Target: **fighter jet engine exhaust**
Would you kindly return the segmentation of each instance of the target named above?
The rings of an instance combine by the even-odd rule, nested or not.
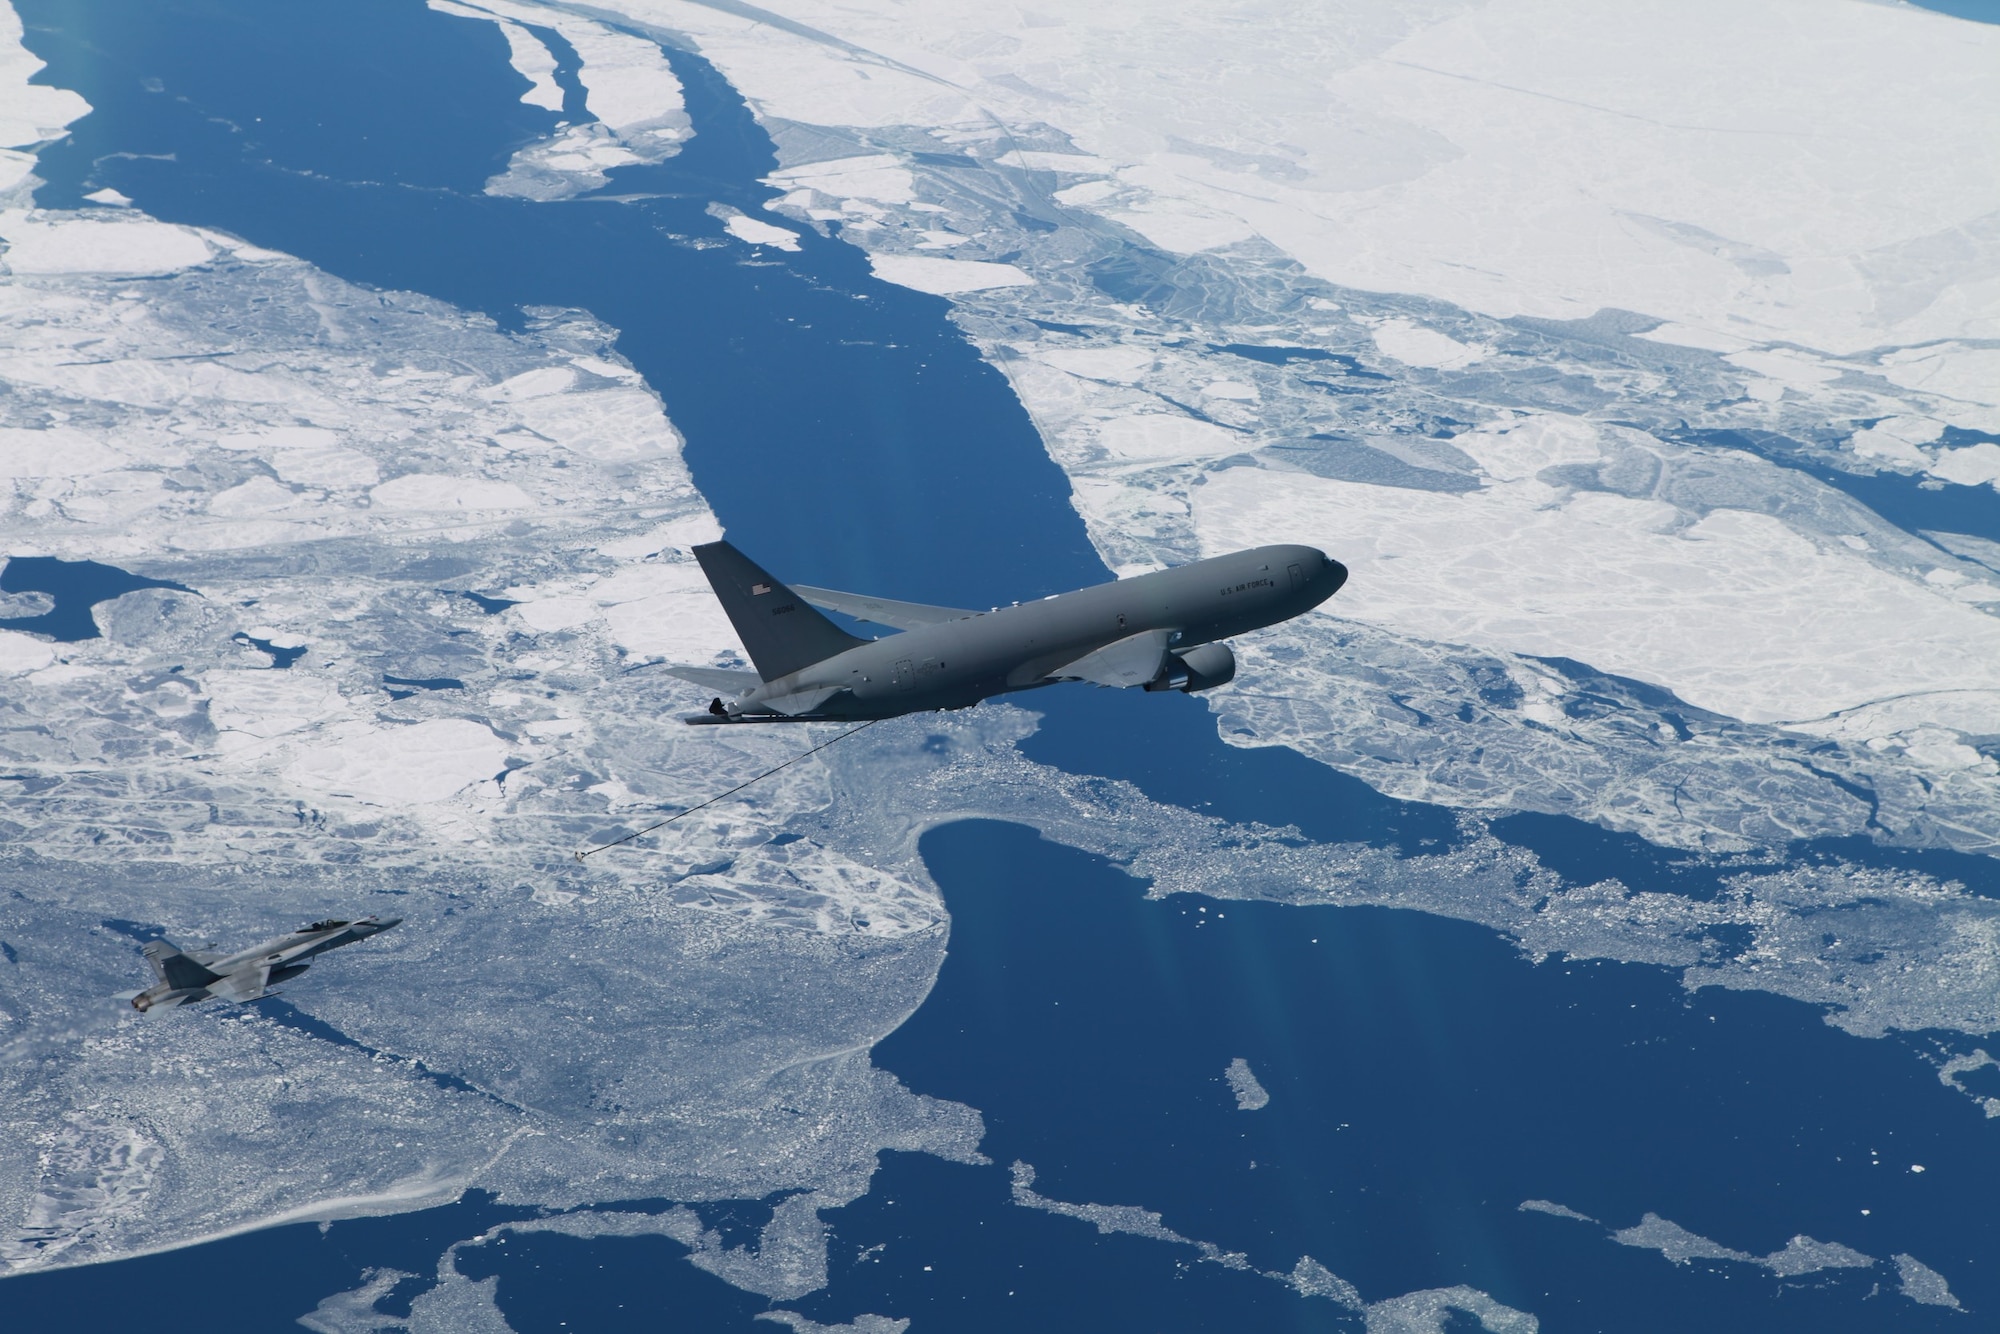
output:
[[[1236,661],[1233,652],[1225,643],[1210,643],[1172,654],[1163,674],[1143,687],[1148,691],[1179,690],[1186,694],[1209,690],[1229,683],[1236,675]]]

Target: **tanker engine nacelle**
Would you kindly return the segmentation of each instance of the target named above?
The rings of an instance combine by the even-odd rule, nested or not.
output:
[[[1236,663],[1232,650],[1224,643],[1209,643],[1172,654],[1169,665],[1161,677],[1145,686],[1148,691],[1176,689],[1188,694],[1221,686],[1232,680],[1236,671]]]

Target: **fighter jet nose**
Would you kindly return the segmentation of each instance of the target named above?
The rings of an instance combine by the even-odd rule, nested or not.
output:
[[[1332,582],[1327,594],[1337,593],[1347,580],[1348,576],[1348,570],[1344,565],[1330,558],[1326,558],[1325,572]]]
[[[374,926],[374,931],[383,931],[399,925],[404,919],[398,917],[379,920]]]

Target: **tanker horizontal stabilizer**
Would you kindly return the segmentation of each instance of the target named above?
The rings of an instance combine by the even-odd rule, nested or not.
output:
[[[793,584],[793,591],[813,605],[839,612],[864,622],[905,631],[970,618],[980,613],[961,609],[906,602]]]
[[[671,675],[709,689],[724,691],[734,694],[742,694],[764,683],[755,672],[736,669],[711,668],[663,664],[664,670]]]
[[[831,698],[845,691],[845,687],[836,686],[811,689],[785,695],[767,698],[759,702],[762,706],[790,717],[816,712]]]
[[[1166,666],[1168,646],[1174,632],[1166,629],[1144,631],[1110,643],[1048,674],[1053,679],[1089,681],[1102,686],[1117,687],[1143,686],[1161,676]]]

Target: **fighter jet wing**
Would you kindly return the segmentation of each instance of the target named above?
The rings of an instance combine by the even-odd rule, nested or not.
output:
[[[710,689],[740,694],[762,684],[762,678],[752,671],[664,664],[664,669],[670,674]]]
[[[271,969],[267,964],[246,967],[233,971],[209,987],[209,995],[239,1003],[243,1003],[258,999],[265,995],[269,984]]]
[[[1115,641],[1049,673],[1050,678],[1086,680],[1103,686],[1124,687],[1143,685],[1157,678],[1165,666],[1172,630],[1159,629],[1140,633]]]
[[[792,584],[793,591],[813,605],[837,611],[865,622],[901,630],[908,630],[971,617],[978,614],[974,611],[906,602]]]

